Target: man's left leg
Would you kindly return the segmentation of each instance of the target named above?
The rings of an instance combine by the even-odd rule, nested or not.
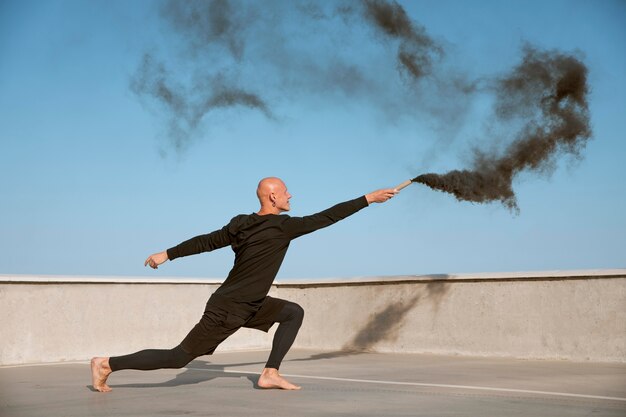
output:
[[[212,303],[210,299],[207,303],[203,316],[178,346],[171,350],[157,349],[143,350],[129,355],[114,357],[94,357],[91,362],[92,378],[94,389],[101,392],[108,392],[112,390],[106,383],[109,376],[112,372],[126,369],[147,370],[170,368],[174,369],[183,367],[196,357],[207,354],[212,354],[216,347],[245,323],[245,319],[234,316],[230,316],[228,311]]]
[[[285,379],[279,374],[278,370],[286,354],[291,347],[296,337],[303,320],[304,314],[304,310],[298,304],[284,300],[267,297],[268,299],[264,305],[253,319],[244,326],[267,331],[275,321],[279,323],[279,325],[274,336],[272,347],[269,358],[258,382],[259,387],[264,388],[275,388],[291,390],[296,390],[301,388],[291,383]]]
[[[140,351],[129,355],[114,357],[95,357],[91,359],[92,381],[94,389],[101,392],[108,392],[112,390],[106,383],[109,376],[112,372],[126,369],[147,370],[166,369],[164,368],[175,369],[182,368],[197,356],[187,353],[180,345],[172,349],[149,349]]]

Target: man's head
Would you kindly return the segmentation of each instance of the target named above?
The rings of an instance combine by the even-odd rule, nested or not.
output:
[[[257,196],[261,205],[261,209],[259,213],[268,214],[278,214],[282,212],[291,210],[289,200],[291,196],[288,192],[285,184],[281,179],[274,177],[269,177],[261,180],[258,185],[257,190]]]

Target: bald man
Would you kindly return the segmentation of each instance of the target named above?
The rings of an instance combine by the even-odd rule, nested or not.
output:
[[[165,251],[153,254],[146,259],[145,265],[156,269],[165,261],[231,246],[236,255],[234,265],[227,278],[211,296],[206,305],[204,313],[200,320],[179,345],[172,349],[150,349],[123,356],[113,357],[94,357],[91,362],[93,388],[101,392],[112,391],[106,383],[110,373],[126,369],[147,370],[184,367],[196,357],[213,353],[217,346],[241,327],[252,328],[267,332],[274,323],[280,323],[275,333],[269,358],[258,380],[258,387],[296,390],[301,388],[283,378],[278,371],[282,360],[293,343],[303,320],[304,310],[297,304],[267,295],[286,253],[291,240],[314,231],[331,225],[374,203],[383,203],[399,192],[395,189],[381,189],[355,199],[341,203],[319,213],[303,217],[293,217],[280,214],[290,210],[290,195],[284,182],[278,178],[270,177],[260,181],[257,192],[261,208],[257,213],[236,216],[223,228],[205,235],[197,236]]]

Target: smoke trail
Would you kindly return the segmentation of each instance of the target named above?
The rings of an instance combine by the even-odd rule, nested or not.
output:
[[[398,66],[416,79],[429,74],[431,70],[432,56],[436,54],[442,54],[442,50],[426,33],[424,28],[411,21],[403,7],[396,2],[389,2],[381,0],[364,0],[365,8],[364,12],[367,19],[388,36],[402,40],[398,53]]]
[[[436,142],[423,154],[423,161],[430,164],[440,152],[452,144],[465,123],[472,96],[477,90],[475,82],[467,78],[466,71],[447,66],[442,58],[446,55],[442,43],[433,39],[422,25],[410,18],[403,7],[395,1],[379,0],[363,0],[361,13],[368,24],[385,37],[398,43],[395,59],[395,66],[403,81],[404,93],[412,95],[416,101],[402,102],[401,98],[390,105],[395,114],[419,119],[422,125],[428,125],[437,132]]]
[[[183,150],[203,127],[219,121],[220,115],[217,110],[228,111],[236,106],[258,112],[270,120],[279,120],[280,106],[309,99],[342,100],[361,105],[366,102],[390,118],[426,116],[428,120],[447,118],[443,125],[450,126],[450,114],[460,115],[458,107],[444,114],[450,106],[435,100],[420,100],[416,85],[408,86],[392,74],[396,69],[405,79],[418,80],[433,74],[434,57],[443,51],[427,34],[424,28],[409,18],[404,8],[394,1],[376,0],[324,3],[302,1],[292,2],[244,2],[236,0],[162,0],[160,11],[165,27],[163,40],[158,48],[146,53],[131,81],[131,89],[143,102],[164,115],[169,139],[177,150]],[[364,42],[363,36],[377,35],[377,42]],[[397,43],[397,52],[388,47]],[[439,98],[444,94],[428,94]],[[429,88],[425,82],[420,88]]]
[[[492,201],[499,201],[511,210],[519,211],[512,185],[514,177],[522,171],[548,173],[554,168],[554,158],[561,153],[569,153],[578,156],[592,135],[590,125],[587,98],[587,69],[583,63],[573,56],[557,52],[542,52],[527,46],[522,63],[513,70],[511,74],[496,83],[496,116],[503,121],[518,119],[528,120],[503,154],[474,150],[473,168],[469,170],[455,170],[442,175],[436,174],[425,174],[412,179],[432,188],[453,194],[457,199],[481,203]]]
[[[164,5],[161,11],[162,16],[166,19],[175,31],[185,38],[194,51],[200,49],[211,43],[225,46],[232,56],[239,60],[243,55],[245,46],[244,29],[250,22],[250,18],[245,16],[241,13],[236,13],[228,0],[168,0]]]
[[[267,117],[271,118],[272,115],[265,102],[256,95],[234,87],[223,91],[217,91],[207,100],[199,113],[201,115],[214,108],[223,107],[229,107],[237,105],[242,105],[251,108],[256,108],[263,112]]]
[[[164,107],[168,116],[168,134],[176,150],[181,151],[188,143],[189,137],[198,127],[205,115],[216,109],[238,106],[242,106],[252,109],[257,109],[270,119],[274,117],[266,102],[257,95],[236,86],[231,86],[224,74],[218,74],[207,76],[208,80],[195,82],[191,88],[186,88],[180,83],[175,81],[175,77],[167,70],[164,63],[158,62],[149,54],[145,54],[137,72],[131,81],[131,90],[141,96],[151,97]]]
[[[167,69],[165,62],[157,60],[152,54],[146,53],[131,81],[131,90],[142,98],[147,98],[156,103],[166,114],[168,129],[168,136],[177,151],[183,150],[208,114],[215,110],[230,108],[237,106],[259,111],[271,120],[275,118],[267,102],[259,93],[241,85],[232,73],[233,62],[240,61],[244,53],[245,41],[244,28],[250,17],[242,13],[236,13],[227,0],[193,1],[168,0],[162,4],[161,14],[167,23],[182,40],[182,53],[188,54],[183,61],[194,63],[188,73],[180,74]]]

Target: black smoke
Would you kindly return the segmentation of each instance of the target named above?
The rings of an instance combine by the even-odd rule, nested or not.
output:
[[[406,79],[416,82],[433,75],[433,64],[442,54],[442,49],[426,32],[425,28],[410,18],[399,3],[379,0],[328,3],[279,1],[249,2],[232,0],[166,0],[160,6],[164,36],[171,50],[156,48],[145,53],[131,81],[132,91],[166,120],[167,136],[176,150],[184,150],[203,127],[219,119],[219,112],[237,108],[259,113],[271,121],[281,120],[281,106],[316,96],[330,101],[343,100],[354,103],[367,102],[383,112],[417,114],[420,100],[412,87],[405,85]],[[363,39],[368,39],[372,55],[361,56]],[[386,68],[395,68],[397,79],[391,78]]]
[[[398,67],[415,79],[428,75],[432,69],[432,61],[442,54],[443,50],[426,32],[425,28],[410,19],[403,7],[394,1],[372,0],[366,0],[364,14],[367,20],[386,35],[400,40],[397,56]]]
[[[412,179],[432,188],[453,194],[457,199],[480,203],[499,201],[511,210],[519,211],[512,183],[516,176],[524,171],[548,173],[553,169],[557,157],[564,153],[579,156],[581,151],[592,136],[587,97],[589,90],[586,67],[577,57],[556,51],[540,51],[531,47],[526,47],[522,61],[506,76],[496,81],[494,88],[496,95],[495,115],[501,123],[513,119],[524,120],[523,125],[510,145],[503,152],[474,149],[473,166],[469,169],[451,171],[445,174],[425,174]]]
[[[314,96],[330,102],[366,103],[383,112],[436,120],[453,131],[463,123],[465,108],[477,90],[495,97],[494,122],[516,132],[503,150],[492,146],[473,148],[470,167],[441,174],[425,174],[412,179],[435,189],[450,193],[460,200],[482,203],[496,201],[515,211],[519,209],[513,186],[514,179],[523,172],[549,173],[562,153],[578,156],[592,135],[589,121],[587,69],[578,57],[558,51],[544,51],[528,46],[522,50],[521,62],[504,76],[470,81],[460,67],[451,72],[446,69],[444,47],[396,1],[379,0],[320,2],[296,1],[169,0],[162,2],[161,11],[167,34],[177,52],[162,58],[155,50],[145,54],[132,80],[132,90],[163,113],[167,122],[167,136],[177,151],[184,150],[203,128],[219,121],[226,111],[239,110],[258,113],[270,121],[280,121],[285,108]],[[502,138],[491,138],[487,142],[508,143]],[[445,135],[441,134],[439,146],[446,144]]]

